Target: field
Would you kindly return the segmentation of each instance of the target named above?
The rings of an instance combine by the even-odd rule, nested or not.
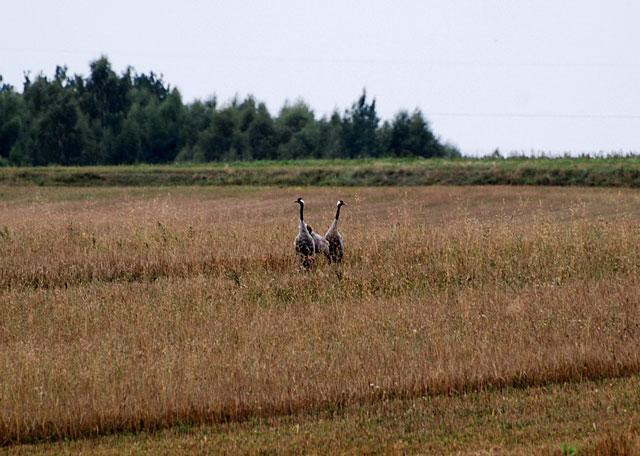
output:
[[[613,454],[618,450],[640,452],[640,193],[630,189],[562,187],[332,187],[288,188],[243,186],[91,187],[3,186],[0,192],[0,441],[13,453],[223,452],[404,452],[471,452],[550,453],[577,448],[584,453]],[[346,200],[341,228],[348,250],[340,268],[320,262],[312,273],[301,272],[292,256],[292,242],[297,230],[295,197],[302,195],[308,203],[307,221],[320,231],[329,225],[337,198]]]
[[[408,186],[431,185],[538,185],[573,186],[640,187],[640,159],[636,157],[610,157],[606,158],[585,158],[433,159],[382,159],[263,161],[203,164],[65,167],[0,168],[0,185],[93,186],[152,186],[217,185],[290,186]]]

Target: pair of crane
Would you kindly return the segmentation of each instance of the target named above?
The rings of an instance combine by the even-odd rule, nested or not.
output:
[[[294,203],[299,204],[300,208],[299,228],[299,232],[294,241],[294,249],[304,269],[309,270],[314,263],[316,253],[323,253],[330,263],[340,263],[344,253],[344,244],[342,236],[338,230],[338,224],[341,207],[347,204],[342,200],[337,201],[337,208],[335,218],[330,227],[324,236],[317,233],[308,225],[304,221],[304,201],[300,196]]]

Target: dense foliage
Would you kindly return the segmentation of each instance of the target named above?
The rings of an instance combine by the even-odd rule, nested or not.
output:
[[[244,99],[235,98],[225,105],[218,105],[216,98],[184,104],[179,90],[167,84],[157,74],[138,74],[130,68],[118,76],[105,56],[90,64],[90,74],[86,77],[68,74],[66,67],[57,67],[52,78],[41,74],[33,79],[25,75],[22,93],[0,80],[0,165],[73,165],[190,162],[273,159],[387,157],[441,157],[458,154],[455,148],[441,143],[433,134],[428,123],[419,110],[412,112],[400,111],[391,121],[381,122],[376,112],[375,100],[368,100],[364,91],[355,103],[342,114],[335,112],[329,117],[316,118],[312,109],[302,101],[284,105],[277,116],[273,116],[265,105],[251,96]]]

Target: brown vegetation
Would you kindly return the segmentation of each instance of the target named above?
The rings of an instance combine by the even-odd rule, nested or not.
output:
[[[348,201],[341,230],[346,239],[346,257],[340,269],[321,263],[311,275],[297,270],[290,243],[296,231],[296,208],[291,202],[302,190],[248,188],[104,189],[2,189],[0,247],[0,442],[10,443],[164,427],[172,424],[225,421],[311,410],[338,410],[348,405],[386,399],[631,375],[640,371],[640,229],[637,224],[639,196],[631,191],[582,189],[434,188],[400,189],[303,189],[310,223],[319,227],[330,223],[336,196]]]
[[[78,454],[99,455],[126,454],[145,455],[167,454],[176,455],[209,454],[496,454],[515,455],[565,455],[573,453],[579,455],[637,455],[640,448],[640,376],[557,384],[525,388],[507,388],[452,395],[437,395],[399,399],[388,399],[367,403],[347,405],[338,412],[329,410],[298,414],[256,418],[239,422],[215,423],[193,426],[183,424],[154,432],[115,434],[95,438],[48,442],[10,447],[9,454]],[[613,452],[621,448],[627,452]]]

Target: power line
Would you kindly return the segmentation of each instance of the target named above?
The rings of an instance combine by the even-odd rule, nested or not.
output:
[[[188,52],[178,51],[139,49],[130,48],[126,49],[112,49],[108,52],[102,49],[76,48],[40,48],[0,47],[0,52],[20,54],[29,53],[60,54],[98,55],[105,52],[107,55],[118,54],[149,56],[161,56],[179,59],[200,59],[204,57],[230,61],[278,61],[299,63],[378,64],[386,65],[391,64],[417,65],[443,67],[520,67],[561,68],[565,67],[586,68],[640,68],[640,61],[622,61],[618,62],[608,61],[587,62],[581,61],[536,61],[466,60],[449,60],[433,59],[420,55],[415,55],[411,57],[398,57],[386,58],[362,56],[358,57],[348,56],[341,57],[329,56],[306,56],[272,55],[227,54],[208,51],[189,50]]]
[[[425,114],[429,116],[456,117],[496,118],[544,118],[567,119],[640,119],[640,115],[630,114],[561,114],[539,113],[480,113],[458,112],[426,112]]]

